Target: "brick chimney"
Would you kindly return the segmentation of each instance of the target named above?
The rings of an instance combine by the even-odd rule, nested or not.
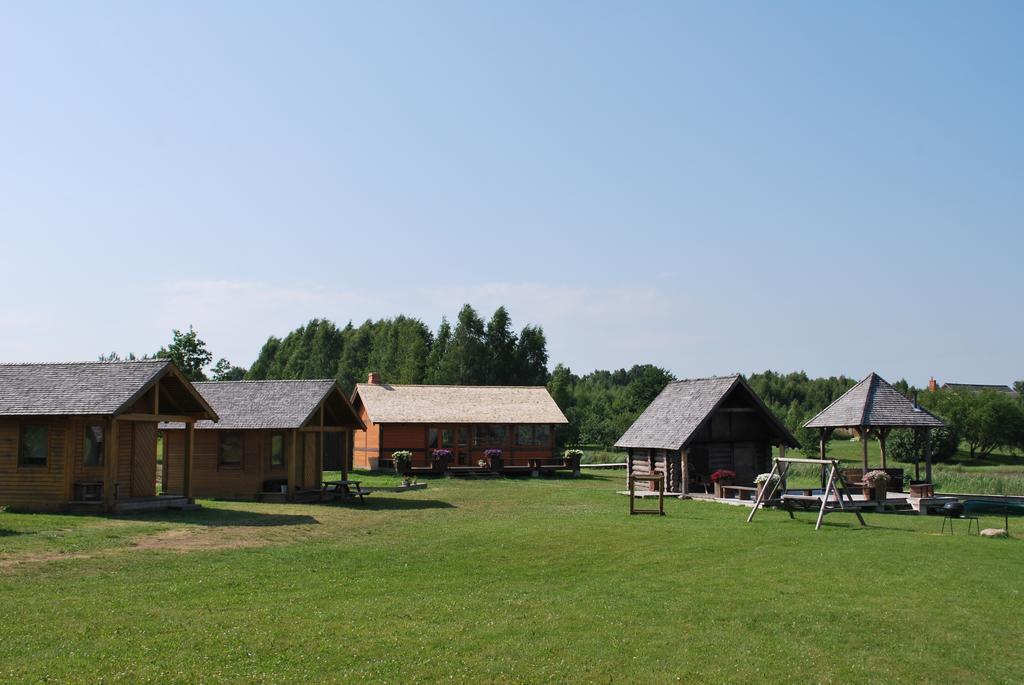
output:
[[[936,392],[938,389],[938,385],[936,379],[933,377],[931,377],[928,384],[928,388],[929,392]]]
[[[368,384],[375,385],[379,385],[381,381],[380,380],[380,375],[376,372],[370,372],[368,376]]]

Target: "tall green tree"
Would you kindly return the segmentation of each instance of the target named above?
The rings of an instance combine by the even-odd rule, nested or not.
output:
[[[481,385],[486,382],[488,353],[484,338],[485,334],[485,325],[473,307],[467,303],[460,310],[448,350],[441,367],[439,375],[443,383],[466,385]]]
[[[967,446],[971,459],[987,457],[1000,448],[1015,449],[1024,444],[1024,408],[1006,394],[987,389],[979,392],[942,390],[922,397],[922,404],[936,412],[955,428]]]
[[[547,346],[545,335],[541,326],[525,325],[519,336],[515,351],[515,358],[516,374],[515,383],[519,385],[545,385],[549,379]]]
[[[247,372],[245,368],[231,364],[227,359],[221,357],[212,368],[212,380],[217,381],[234,381],[244,379]]]
[[[155,357],[172,360],[176,365],[189,380],[194,382],[208,380],[203,370],[213,360],[213,355],[207,349],[205,342],[199,338],[194,328],[190,325],[187,333],[176,329],[172,330],[172,341],[167,347],[162,347],[156,352]]]
[[[499,306],[487,324],[484,339],[487,351],[485,383],[489,385],[509,385],[519,383],[519,362],[517,355],[518,338],[512,329],[510,316],[504,306]]]
[[[427,359],[425,378],[425,382],[429,384],[443,384],[447,382],[445,375],[446,369],[446,360],[452,338],[452,331],[451,326],[446,317],[443,317]]]

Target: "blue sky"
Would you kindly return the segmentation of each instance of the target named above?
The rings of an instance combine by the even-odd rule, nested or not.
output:
[[[1019,3],[598,3],[64,3],[25,2],[0,5],[0,288],[0,360],[89,359],[104,351],[151,351],[167,341],[170,329],[195,325],[217,356],[248,365],[269,334],[282,335],[316,315],[343,322],[407,313],[433,326],[468,300],[486,314],[504,302],[516,322],[544,325],[552,358],[580,371],[654,362],[685,376],[773,369],[862,376],[872,370],[923,385],[932,373],[942,381],[1005,382],[1024,377],[1020,283],[1024,205],[1024,6]]]

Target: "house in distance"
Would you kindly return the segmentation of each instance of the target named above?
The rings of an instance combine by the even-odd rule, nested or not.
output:
[[[188,433],[197,421],[216,422],[219,416],[185,377],[169,360],[146,360],[140,361],[37,364],[0,364],[0,505],[39,510],[120,511],[167,508],[189,504],[190,473],[184,468],[178,497],[157,496],[157,428],[160,421],[177,421]]]
[[[528,472],[572,468],[556,453],[555,426],[569,423],[545,387],[499,386],[399,385],[383,383],[377,374],[371,372],[367,383],[357,385],[353,394],[352,404],[366,428],[355,433],[354,462],[356,468],[376,469],[392,467],[392,454],[402,449],[411,452],[413,469],[446,470],[453,473],[479,471]],[[439,467],[431,457],[436,450],[450,450],[451,459]],[[500,460],[487,460],[487,450],[501,450]]]
[[[772,413],[740,375],[682,380],[670,382],[614,445],[628,451],[627,465],[630,471],[659,472],[666,476],[666,491],[677,493],[704,492],[710,487],[710,476],[716,469],[734,470],[738,484],[751,485],[758,474],[770,470],[772,447],[777,446],[783,454],[786,447],[797,447],[798,443],[792,434]]]
[[[315,496],[321,488],[323,469],[346,471],[350,460],[353,431],[363,427],[346,396],[334,380],[274,380],[198,382],[195,388],[220,416],[220,422],[199,421],[195,427],[191,487],[192,496],[216,498],[292,500]],[[184,457],[188,437],[183,424],[164,424],[165,448],[163,480],[167,491],[177,493],[183,491]]]

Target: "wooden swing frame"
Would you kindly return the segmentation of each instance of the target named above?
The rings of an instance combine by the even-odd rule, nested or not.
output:
[[[819,531],[826,513],[842,512],[855,514],[863,527],[867,525],[859,509],[855,504],[836,460],[830,459],[816,459],[776,457],[769,475],[768,485],[762,487],[755,501],[747,522],[752,521],[759,508],[776,493],[781,485],[783,493],[780,498],[783,507],[788,512],[791,519],[795,518],[792,511],[793,503],[798,502],[804,505],[811,503],[820,503],[815,529]],[[817,464],[823,468],[829,466],[829,473],[822,496],[808,495],[801,496],[785,494],[785,487],[790,465],[795,464]],[[830,505],[830,494],[835,494],[838,506]],[[844,495],[850,505],[848,509],[843,500]],[[842,485],[841,491],[837,486]],[[777,480],[772,476],[778,476]]]

